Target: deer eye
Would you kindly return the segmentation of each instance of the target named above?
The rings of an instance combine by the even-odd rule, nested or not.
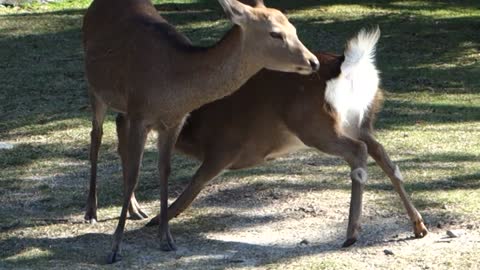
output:
[[[270,36],[275,39],[278,39],[283,40],[284,38],[282,34],[283,33],[277,32],[270,32]]]

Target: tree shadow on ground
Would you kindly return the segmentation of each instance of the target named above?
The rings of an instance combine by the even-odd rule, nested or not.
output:
[[[443,105],[424,103],[418,103],[406,101],[390,100],[386,100],[384,108],[380,113],[377,123],[377,127],[380,129],[388,129],[395,126],[413,126],[420,123],[424,124],[429,123],[436,123],[441,124],[450,123],[454,123],[461,119],[461,122],[472,122],[472,123],[480,121],[480,106],[476,106],[472,104],[472,106],[452,105]]]
[[[260,225],[273,220],[262,217],[250,217],[250,223],[245,223],[241,220],[231,221],[220,227],[216,224],[219,219],[228,219],[228,217],[213,215],[204,215],[195,220],[187,220],[176,222],[172,225],[172,231],[175,236],[179,250],[175,252],[161,252],[157,234],[157,228],[149,228],[145,227],[126,231],[123,243],[123,260],[114,266],[119,267],[144,267],[153,266],[165,268],[178,267],[189,269],[201,269],[205,267],[219,267],[228,265],[245,266],[264,266],[270,263],[277,263],[288,262],[293,259],[316,254],[323,254],[339,250],[344,237],[345,222],[332,224],[336,228],[333,234],[325,235],[314,233],[311,237],[315,239],[302,246],[299,238],[296,244],[281,243],[271,244],[261,244],[249,239],[242,241],[219,240],[208,236],[209,233],[222,232],[233,229],[237,226],[247,227]],[[77,236],[70,236],[58,238],[41,238],[15,237],[2,241],[0,257],[7,266],[24,265],[48,265],[53,264],[57,267],[69,266],[98,267],[104,264],[112,239],[111,234],[97,233],[90,233]],[[359,249],[370,246],[380,246],[384,245],[384,240],[409,231],[409,225],[405,224],[399,225],[391,220],[387,222],[381,221],[365,222],[361,238],[352,249]],[[21,254],[35,249],[43,251],[45,255],[36,257],[22,256]],[[405,241],[411,239],[401,237],[392,241]]]
[[[360,28],[370,25],[380,25],[384,34],[378,48],[378,66],[382,71],[383,83],[386,89],[393,92],[430,91],[437,93],[477,93],[480,85],[476,75],[479,68],[478,64],[441,66],[461,58],[479,42],[478,30],[480,22],[473,17],[428,20],[401,14],[372,16],[357,19],[323,20],[321,16],[317,18],[297,18],[293,19],[305,44],[316,50],[328,50],[341,53],[346,39],[354,35]],[[0,39],[0,53],[5,56],[2,62],[3,71],[0,75],[0,81],[3,87],[1,92],[4,97],[0,113],[0,134],[8,139],[8,132],[23,126],[73,118],[89,119],[86,86],[84,77],[80,27],[81,21],[81,12],[67,11],[54,11],[54,19],[48,23],[56,25],[53,33],[12,37],[6,36]],[[224,16],[220,11],[207,11],[196,16],[192,16],[190,9],[203,11],[196,3],[186,7],[180,4],[174,4],[178,9],[166,5],[164,9],[179,10],[164,14],[197,44],[209,45],[218,39],[228,28],[226,24],[213,26],[187,26],[193,22],[216,21]],[[437,107],[443,114],[432,114],[428,120],[434,122],[445,122],[474,121],[479,119],[477,107],[465,109],[461,107],[431,105],[433,112]],[[37,14],[7,15],[1,17],[9,20],[21,15],[21,21],[31,21],[31,25],[40,17],[45,16],[44,21],[51,14]],[[415,109],[416,103],[400,103],[388,100],[384,109]],[[400,124],[408,125],[415,121],[415,117],[405,117]],[[448,112],[456,117],[448,117]],[[405,48],[415,47],[415,50]]]
[[[298,159],[292,156],[249,169],[230,171],[213,180],[220,188],[208,191],[210,193],[195,200],[194,208],[220,207],[226,209],[238,209],[261,208],[276,204],[278,199],[296,197],[298,193],[332,191],[350,192],[349,168],[344,161],[335,157],[314,154],[309,158]],[[53,169],[48,175],[9,178],[3,179],[0,194],[6,199],[13,192],[17,198],[7,205],[0,208],[0,212],[4,218],[0,227],[4,231],[35,226],[43,222],[63,223],[73,215],[82,215],[86,203],[89,177],[89,167],[87,162],[68,164],[61,168]],[[121,172],[120,163],[116,154],[112,153],[105,156],[99,166],[98,176],[99,198],[99,208],[121,205],[122,197]],[[459,189],[469,189],[474,190],[480,188],[480,174],[459,175],[426,181],[408,181],[404,184],[408,192],[437,191]],[[155,149],[150,149],[146,152],[136,193],[140,203],[159,201],[159,188]],[[439,154],[423,156],[396,161],[404,172],[422,170],[424,163],[428,163],[431,169],[445,169],[444,162],[459,161],[471,162],[476,160],[476,156],[472,155]],[[198,162],[181,156],[175,156],[170,181],[170,198],[174,199],[179,196],[198,166]],[[382,182],[368,182],[367,189],[371,191],[390,191],[391,195],[395,193],[388,177],[381,173]],[[268,180],[243,181],[245,177],[252,179],[268,177]],[[323,168],[340,167],[341,170],[324,170]],[[312,175],[318,174],[318,180],[312,180]],[[19,199],[23,197],[28,198],[27,203]],[[377,167],[372,162],[368,167]],[[222,188],[222,183],[229,184]],[[308,176],[307,180],[301,179]]]

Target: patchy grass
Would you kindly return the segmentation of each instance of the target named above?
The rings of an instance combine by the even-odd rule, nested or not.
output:
[[[160,252],[155,228],[144,228],[145,221],[128,222],[124,245],[125,258],[118,266],[129,268],[207,268],[374,269],[471,269],[480,265],[478,245],[480,237],[480,83],[480,4],[476,1],[350,1],[282,0],[269,2],[286,11],[309,48],[340,53],[346,40],[362,27],[379,24],[383,34],[379,44],[377,60],[387,94],[385,106],[377,123],[379,139],[402,169],[406,180],[406,187],[433,232],[425,239],[409,241],[410,225],[396,195],[380,169],[369,163],[370,181],[365,195],[364,228],[359,244],[344,251],[338,248],[345,234],[349,195],[348,167],[340,160],[310,151],[301,152],[257,168],[226,173],[207,187],[189,211],[171,222],[180,250],[175,253]],[[109,247],[120,209],[121,194],[119,162],[116,153],[115,127],[112,114],[107,118],[99,168],[99,222],[95,227],[82,223],[88,179],[89,112],[83,68],[80,27],[83,14],[90,1],[82,0],[29,5],[15,8],[0,7],[0,141],[15,144],[13,149],[0,151],[0,268],[104,268],[103,261]],[[161,13],[197,44],[207,45],[217,41],[229,26],[215,1],[154,1]],[[147,212],[153,215],[158,211],[158,189],[153,135],[149,140],[137,196]],[[171,180],[172,199],[179,194],[199,163],[176,155]],[[444,228],[465,229],[467,234],[457,239],[443,239]],[[395,256],[383,255],[384,248],[394,250]],[[298,244],[304,239],[309,240],[307,245]]]

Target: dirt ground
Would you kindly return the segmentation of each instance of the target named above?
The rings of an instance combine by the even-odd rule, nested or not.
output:
[[[347,168],[337,159],[325,156],[314,157],[312,153],[306,152],[281,159],[273,164],[244,172],[227,172],[207,186],[189,210],[171,222],[172,232],[177,241],[178,252],[161,252],[156,227],[145,227],[147,220],[127,222],[122,254],[123,260],[112,266],[104,265],[111,243],[112,235],[118,219],[119,207],[100,208],[98,224],[93,225],[83,223],[82,211],[60,219],[41,218],[33,222],[32,227],[19,223],[2,228],[3,261],[0,268],[16,268],[33,269],[42,268],[79,269],[123,268],[134,269],[400,269],[478,269],[480,265],[480,228],[478,220],[467,220],[430,211],[422,211],[431,232],[423,239],[414,239],[410,222],[400,205],[400,201],[392,189],[379,192],[374,189],[367,188],[364,201],[363,224],[361,238],[352,248],[340,248],[345,239],[349,201],[349,184]],[[158,200],[142,201],[141,191],[139,201],[150,216],[158,212]],[[119,166],[100,166],[100,175],[119,175]],[[185,180],[172,185],[172,198],[181,191]],[[384,180],[378,170],[373,170],[373,187]],[[446,234],[446,230],[454,230],[460,237],[452,238]],[[334,174],[339,175],[345,174],[345,179],[328,179]],[[87,177],[87,171],[82,171],[77,177]],[[389,203],[395,206],[393,211],[388,207]],[[385,205],[380,205],[378,201],[385,201]]]

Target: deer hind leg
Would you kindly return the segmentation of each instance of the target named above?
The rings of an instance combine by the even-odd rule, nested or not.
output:
[[[90,94],[90,99],[92,110],[93,115],[92,120],[92,129],[90,134],[91,136],[90,152],[89,156],[91,168],[90,173],[90,184],[85,216],[84,215],[85,220],[92,224],[96,223],[97,219],[97,193],[96,189],[97,171],[97,166],[99,150],[101,144],[103,132],[103,124],[107,108],[106,104],[100,100],[96,98],[93,94]]]
[[[396,191],[399,195],[413,225],[415,237],[420,238],[425,236],[428,232],[421,215],[417,210],[411,201],[405,190],[403,182],[403,178],[401,174],[398,166],[394,165],[382,145],[367,131],[362,134],[361,139],[363,141],[367,144],[369,153],[376,162],[382,169],[387,175],[390,179]]]
[[[128,140],[127,138],[129,130],[128,122],[126,118],[123,114],[119,113],[116,118],[116,125],[118,141],[118,152],[120,156],[122,164],[122,169],[124,184],[124,188],[127,184],[125,183],[127,172],[126,159],[128,154],[127,149]],[[148,217],[148,215],[143,212],[140,207],[135,197],[135,195],[133,192],[128,210],[130,218],[136,220],[140,220]]]
[[[168,219],[170,220],[175,217],[179,215],[190,206],[193,201],[208,182],[213,179],[221,173],[231,162],[231,158],[227,155],[219,155],[215,154],[214,156],[205,158],[202,164],[196,172],[191,181],[187,186],[182,193],[172,204],[168,209]],[[146,226],[152,226],[160,223],[161,219],[160,215],[156,215]]]
[[[365,144],[346,137],[338,137],[331,143],[331,148],[325,152],[333,154],[343,157],[347,161],[351,168],[350,177],[352,181],[350,206],[349,211],[349,217],[347,231],[347,238],[342,247],[349,247],[357,241],[361,228],[360,220],[362,212],[363,197],[364,187],[367,181],[367,170],[366,166],[367,162],[367,152]]]
[[[140,166],[147,134],[148,133],[144,123],[142,120],[128,118],[129,123],[127,149],[126,164],[125,162],[126,173],[124,173],[125,180],[123,204],[118,224],[114,234],[114,238],[111,252],[108,258],[108,263],[114,263],[120,259],[120,246],[123,236],[127,213],[132,196],[137,184]]]
[[[360,229],[360,221],[362,210],[363,193],[365,184],[367,180],[367,172],[366,168],[367,160],[367,148],[364,143],[350,138],[334,132],[323,131],[321,132],[309,132],[307,137],[301,138],[304,143],[326,153],[342,157],[347,161],[351,168],[350,179],[351,177],[352,182],[350,208],[349,211],[349,218],[347,230],[347,240],[344,242],[343,247],[349,246],[353,244],[357,241]],[[322,130],[320,127],[318,130]]]
[[[303,138],[301,138],[304,143],[328,154],[334,155],[342,157],[347,161],[351,168],[350,177],[352,181],[352,189],[351,193],[347,232],[347,239],[342,246],[347,247],[353,244],[357,241],[360,229],[360,219],[362,212],[362,208],[363,192],[365,184],[367,181],[367,148],[364,143],[339,134],[332,130],[331,132],[325,131],[311,133]],[[322,131],[322,128],[317,129]]]

